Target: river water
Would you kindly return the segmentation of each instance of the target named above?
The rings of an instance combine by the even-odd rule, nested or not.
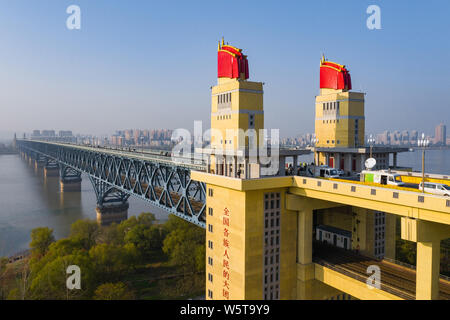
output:
[[[46,226],[54,229],[54,234],[57,239],[68,236],[71,224],[79,219],[96,219],[96,197],[89,178],[83,174],[81,192],[60,192],[59,177],[44,177],[42,168],[37,170],[18,155],[0,155],[0,256],[7,256],[27,248],[30,241],[30,232],[33,228]],[[153,212],[159,221],[167,220],[167,215],[160,209],[141,199],[129,197],[129,205],[128,216],[138,215],[142,212]]]
[[[6,256],[27,248],[30,240],[30,231],[35,227],[46,226],[54,229],[56,239],[66,237],[69,233],[71,223],[79,219],[96,219],[95,209],[96,205],[96,198],[90,182],[87,176],[83,176],[81,192],[60,193],[58,177],[44,178],[42,169],[37,170],[17,155],[0,155],[0,256]],[[426,155],[426,172],[433,173],[450,174],[450,150],[427,150]],[[167,215],[161,210],[142,200],[131,197],[130,201],[129,216],[137,215],[143,212],[153,212],[158,220],[163,221],[167,219]],[[421,171],[421,151],[399,153],[398,158],[398,166],[409,166],[418,171]],[[301,162],[312,162],[312,155],[299,158]]]

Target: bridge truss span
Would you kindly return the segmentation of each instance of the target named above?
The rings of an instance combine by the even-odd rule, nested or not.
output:
[[[197,225],[205,228],[205,216],[206,206],[205,202],[206,188],[203,182],[195,181],[190,178],[191,167],[170,161],[170,157],[163,159],[150,157],[146,158],[142,154],[130,152],[125,153],[121,152],[116,153],[106,149],[31,140],[17,140],[17,147],[24,152],[31,153],[57,162],[61,168],[67,167],[78,172],[87,174],[90,178],[97,196],[97,205],[104,205],[112,195],[125,200],[131,195],[149,202],[165,211]]]

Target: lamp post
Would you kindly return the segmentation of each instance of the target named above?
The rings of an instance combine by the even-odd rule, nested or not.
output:
[[[425,138],[425,134],[423,133],[422,132],[422,137],[418,139],[418,147],[422,147],[422,193],[424,193],[425,172],[425,148],[429,145],[429,141],[430,142],[428,138]]]
[[[315,147],[316,143],[320,142],[319,141],[316,137],[314,133],[311,139],[311,145],[314,149],[314,163],[316,166],[316,152]],[[318,164],[318,161],[317,162]]]
[[[367,141],[370,147],[370,158],[372,158],[372,155],[373,145],[375,142],[375,137],[374,139],[371,133]]]

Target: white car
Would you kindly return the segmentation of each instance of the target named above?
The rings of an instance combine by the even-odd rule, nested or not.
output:
[[[444,184],[429,182],[425,182],[424,187],[424,191],[427,192],[438,195],[449,196],[450,196],[450,186]],[[419,189],[422,190],[422,181],[419,185]]]

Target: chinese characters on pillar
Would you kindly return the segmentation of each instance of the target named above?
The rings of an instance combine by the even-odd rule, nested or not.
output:
[[[230,263],[229,250],[230,246],[229,239],[230,231],[229,233],[230,219],[230,214],[229,210],[225,207],[223,218],[223,245],[224,249],[223,260],[223,298],[228,300],[230,292],[229,293],[230,287]]]

